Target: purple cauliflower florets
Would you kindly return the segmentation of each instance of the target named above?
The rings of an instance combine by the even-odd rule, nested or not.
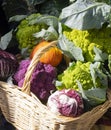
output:
[[[46,64],[39,62],[35,68],[31,78],[31,92],[33,92],[42,102],[46,103],[51,93],[51,91],[55,91],[56,89],[54,82],[56,78],[57,74],[57,72],[56,68],[50,65],[51,64]],[[27,60],[23,60],[21,61],[17,71],[13,77],[15,84],[16,82],[18,86],[21,87],[22,87],[24,80],[25,74],[30,63],[30,59],[25,59]]]
[[[47,107],[48,105],[49,110],[58,115],[68,116],[75,117],[76,117],[82,114],[83,112],[84,106],[82,97],[77,91],[70,89],[62,89],[64,90],[59,90],[55,91],[52,95],[50,95],[47,102]]]

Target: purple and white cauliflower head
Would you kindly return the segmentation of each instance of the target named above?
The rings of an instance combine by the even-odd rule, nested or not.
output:
[[[77,91],[70,89],[62,89],[64,90],[59,90],[55,91],[52,95],[49,96],[48,100],[47,105],[50,111],[58,115],[68,116],[72,117],[76,117],[82,114],[83,112],[84,106],[82,97]]]

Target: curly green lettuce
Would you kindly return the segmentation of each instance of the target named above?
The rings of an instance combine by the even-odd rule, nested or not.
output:
[[[95,47],[101,50],[103,52],[101,53],[111,54],[111,43],[110,45],[111,37],[111,28],[107,27],[107,28],[104,27],[100,29],[83,30],[71,29],[73,30],[65,29],[63,32],[63,33],[66,37],[68,39],[73,42],[75,46],[80,47],[83,52],[84,57],[86,61],[92,61],[90,62],[94,61],[95,55],[96,55],[94,50],[94,46]]]

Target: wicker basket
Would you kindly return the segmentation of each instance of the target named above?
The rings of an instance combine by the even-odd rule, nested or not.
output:
[[[4,116],[5,116],[6,120],[12,124],[19,130],[90,130],[99,118],[101,118],[104,113],[106,112],[109,107],[111,107],[111,91],[108,91],[108,97],[107,101],[103,104],[98,106],[76,118],[60,116],[58,116],[52,113],[48,110],[47,106],[43,105],[35,95],[30,92],[30,79],[33,71],[35,67],[38,62],[41,55],[50,48],[55,46],[57,42],[55,41],[44,47],[42,47],[40,51],[34,55],[34,56],[29,66],[26,74],[24,83],[22,89],[18,88],[19,87],[15,85],[11,85],[5,82],[0,81],[0,107]]]
[[[92,129],[90,130],[111,130],[111,126],[103,125],[94,125]]]

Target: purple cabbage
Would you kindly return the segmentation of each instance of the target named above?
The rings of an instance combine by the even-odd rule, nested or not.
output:
[[[62,89],[64,90],[59,90],[55,91],[52,95],[49,96],[48,100],[47,105],[50,111],[51,111],[56,114],[66,116],[76,117],[82,114],[83,112],[84,106],[82,97],[77,91],[70,89]]]
[[[12,54],[3,50],[0,50],[0,80],[3,80],[4,81],[8,79],[8,77],[12,76],[16,71],[18,67],[18,62],[15,56]]]
[[[50,65],[51,64],[46,64],[39,62],[35,68],[31,78],[31,92],[33,92],[42,102],[46,103],[51,93],[51,91],[55,91],[56,89],[54,82],[56,78],[57,74],[57,72],[56,68]],[[19,87],[22,87],[24,80],[25,74],[30,63],[30,59],[26,59],[21,61],[17,71],[14,75],[13,77],[15,84],[16,82]]]

